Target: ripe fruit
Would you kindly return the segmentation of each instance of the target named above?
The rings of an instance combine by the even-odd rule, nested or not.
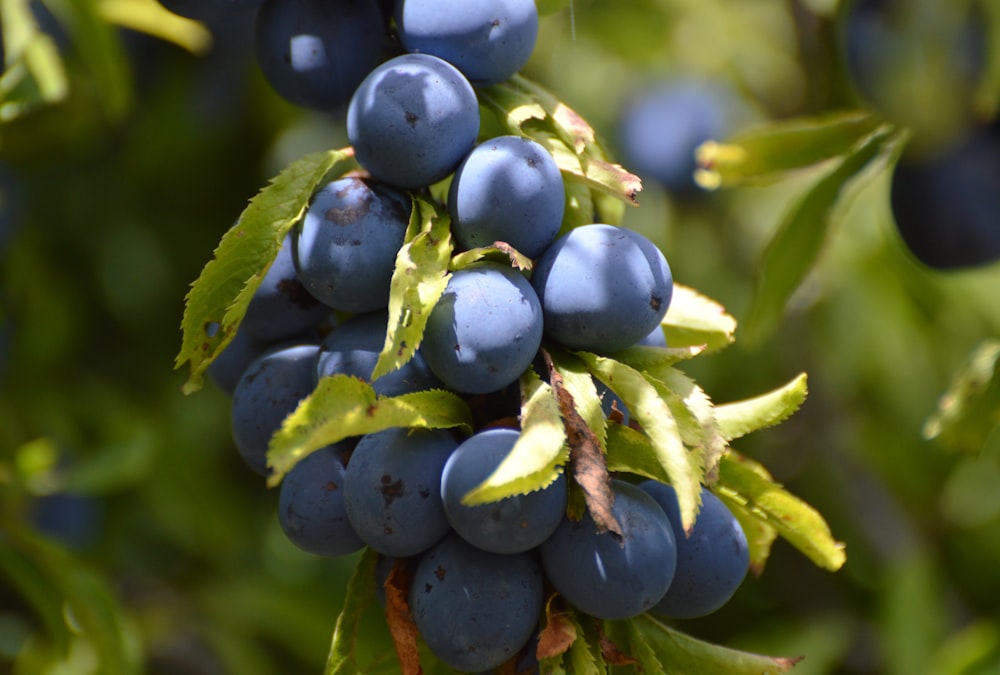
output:
[[[543,567],[550,582],[567,601],[581,611],[601,619],[626,619],[647,611],[663,598],[674,577],[677,551],[674,534],[669,520],[655,500],[636,486],[612,479],[612,487],[615,495],[613,513],[624,531],[621,543],[610,532],[599,533],[589,512],[577,523],[565,518],[556,531],[540,548]]]
[[[352,455],[346,471],[344,501],[348,518],[355,531],[371,548],[386,556],[403,557],[419,554],[431,547],[448,532],[449,526],[443,509],[440,490],[442,468],[457,444],[448,432],[394,428],[362,437]]]
[[[624,228],[601,224],[580,226],[557,239],[538,260],[533,273],[532,284],[542,305],[546,334],[568,347],[603,353],[618,351],[634,344],[647,336],[659,325],[669,306],[673,290],[671,271],[662,253],[646,237]]]
[[[479,432],[459,445],[445,465],[442,476],[441,492],[446,515],[452,527],[463,539],[482,550],[502,554],[523,552],[538,546],[551,535],[562,520],[566,507],[566,478],[561,473],[556,481],[542,489],[522,495],[511,496],[495,502],[473,506],[462,505],[462,500],[467,493],[488,478],[510,452],[521,434],[516,429],[494,428]]]
[[[479,550],[452,533],[423,556],[415,571],[409,599],[413,617],[421,636],[433,653],[447,665],[462,672],[477,672],[498,666],[516,654],[531,638],[542,610],[543,596],[542,574],[534,557],[527,553],[499,555]]]
[[[466,157],[456,171],[448,196],[448,209],[452,219],[452,233],[459,245],[467,249],[491,245],[497,241],[506,242],[528,257],[535,258],[549,246],[559,232],[565,207],[564,183],[561,174],[553,158],[545,148],[531,139],[517,136],[501,136],[480,144]]]
[[[384,308],[388,305],[390,284],[397,252],[403,242],[410,215],[410,198],[396,190],[359,178],[342,178],[329,183],[316,193],[301,223],[293,230],[294,258],[300,280],[310,294],[331,308],[352,312],[365,312]]]
[[[901,159],[894,171],[891,186],[891,205],[897,229],[905,245],[921,263],[937,269],[956,269],[993,263],[1000,258],[1000,157],[1000,130],[983,129],[969,135],[966,140],[946,153],[923,160]]]
[[[317,361],[317,378],[338,374],[347,374],[369,381],[384,344],[387,325],[387,314],[381,311],[352,316],[324,337]],[[404,366],[381,377],[371,384],[378,395],[394,396],[406,393],[442,387],[441,383],[430,371],[419,350]]]
[[[439,301],[429,316],[421,349],[431,371],[450,388],[463,393],[480,394],[496,391],[515,381],[528,367],[537,353],[542,337],[542,310],[531,284],[515,269],[494,263],[480,263],[454,273]]]
[[[739,523],[726,506],[709,490],[701,488],[702,505],[691,533],[685,537],[675,491],[672,486],[652,480],[641,483],[640,488],[653,497],[666,514],[673,528],[677,549],[677,566],[673,581],[665,596],[649,611],[666,616],[677,618],[694,618],[712,613],[728,602],[745,577],[749,567],[749,553],[747,539]]]
[[[512,76],[526,63],[534,48],[538,31],[538,15],[534,0],[412,0],[397,0],[395,16],[400,39],[407,51],[431,54],[452,63],[476,86],[495,84]]]
[[[402,188],[418,188],[436,183],[450,174],[474,145],[479,128],[479,107],[472,86],[460,72],[447,62],[426,54],[407,54],[387,61],[370,72],[352,96],[347,115],[347,133],[359,163],[377,179]]]
[[[259,66],[270,84],[282,97],[297,105],[322,110],[332,110],[348,102],[357,87],[365,77],[380,61],[385,40],[385,31],[380,10],[372,0],[266,0],[258,12],[255,37],[255,47]]]
[[[238,382],[233,394],[231,419],[233,438],[240,454],[252,470],[262,475],[267,475],[266,454],[271,436],[279,429],[285,417],[294,411],[300,401],[313,391],[315,362],[319,349],[318,345],[297,345],[266,352],[251,363]]]
[[[345,470],[342,459],[351,443],[342,443],[320,449],[300,460],[283,479],[279,495],[278,516],[283,531],[290,541],[305,551],[324,556],[338,556],[350,554],[362,548],[364,543],[351,526],[347,518],[344,501]]]

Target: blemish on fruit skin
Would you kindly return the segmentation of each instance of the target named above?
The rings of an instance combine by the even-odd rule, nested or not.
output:
[[[447,570],[443,567],[439,565],[435,570],[434,573],[437,578],[442,581],[444,580],[447,573]]]
[[[650,306],[653,310],[658,312],[662,304],[662,300],[660,297],[653,295],[650,299]]]
[[[379,487],[379,491],[382,495],[386,505],[390,505],[395,499],[403,496],[405,488],[402,479],[393,481],[393,477],[388,474],[383,474],[380,479],[381,486]]]

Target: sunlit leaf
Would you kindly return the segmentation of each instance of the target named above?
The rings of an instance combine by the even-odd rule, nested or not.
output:
[[[777,530],[766,521],[754,515],[745,503],[731,497],[729,491],[722,489],[715,494],[726,505],[736,518],[747,539],[749,552],[749,570],[755,577],[759,577],[763,572],[770,555],[772,546],[778,535]]]
[[[408,232],[415,232],[398,251],[390,284],[388,311],[389,318],[385,343],[372,372],[372,380],[395,370],[408,362],[421,344],[426,324],[431,312],[445,290],[450,277],[448,273],[449,259],[453,248],[447,215],[423,197],[415,197]]]
[[[316,450],[353,436],[359,436],[399,427],[432,429],[460,427],[471,434],[471,415],[464,401],[453,393],[441,390],[422,391],[391,397],[377,397],[371,385],[357,378],[340,374],[321,378],[314,392],[300,402],[296,410],[285,419],[282,426],[271,439],[267,456],[272,472],[268,479],[269,486],[277,485],[288,471],[301,459]]]
[[[761,128],[751,129],[721,143],[715,140],[704,143],[696,151],[699,169],[695,180],[708,189],[780,179],[788,171],[807,167],[850,153],[883,124],[877,116],[865,110],[849,110],[828,113],[816,118],[801,118],[772,122]]]
[[[675,283],[671,303],[661,323],[669,348],[695,347],[702,351],[712,352],[727,346],[733,342],[737,324],[736,320],[718,303],[688,287]]]
[[[376,552],[370,549],[365,549],[347,585],[347,592],[344,604],[337,618],[326,666],[324,671],[324,675],[355,675],[360,671],[355,657],[357,642],[365,638],[358,633],[362,616],[370,606],[376,602],[375,591],[375,567],[378,556]]]
[[[643,374],[628,366],[612,359],[584,352],[576,352],[577,356],[583,360],[594,375],[619,396],[628,407],[633,419],[637,421],[651,441],[659,462],[665,470],[677,492],[682,522],[686,530],[693,525],[700,502],[700,486],[703,476],[703,468],[701,457],[691,452],[684,446],[676,418],[656,387],[648,381]]]
[[[156,0],[100,0],[97,4],[98,12],[102,18],[110,23],[126,28],[144,33],[175,44],[195,54],[204,54],[212,46],[212,34],[202,23],[182,17],[169,11]]]
[[[779,424],[793,414],[804,403],[807,393],[807,375],[802,373],[788,383],[777,389],[755,397],[725,404],[715,405],[715,416],[722,434],[728,440],[737,439],[751,432]]]
[[[629,473],[666,483],[670,483],[670,478],[661,464],[650,439],[641,432],[619,423],[608,423],[607,452],[607,464],[610,471]]]
[[[698,640],[671,628],[649,614],[643,614],[630,620],[630,635],[633,642],[645,642],[644,653],[652,653],[663,665],[662,670],[652,671],[666,675],[687,675],[696,673],[700,675],[772,675],[789,671],[803,657],[793,658],[770,657],[732,649]],[[633,643],[633,651],[638,651]]]
[[[211,260],[206,265],[186,296],[182,328],[182,346],[175,362],[176,369],[188,364],[191,372],[183,390],[187,395],[201,389],[205,371],[212,361],[231,341],[252,297],[277,254],[285,235],[302,216],[314,191],[333,169],[353,157],[353,151],[346,149],[309,155],[291,164],[254,198],[241,215],[237,223],[224,235]]]
[[[532,260],[522,254],[510,245],[503,242],[496,242],[490,246],[476,248],[465,251],[452,257],[450,264],[450,269],[456,271],[485,260],[509,265],[519,270],[530,271],[533,266]]]
[[[740,503],[755,516],[775,528],[779,535],[808,557],[817,565],[831,571],[839,569],[846,560],[844,545],[834,539],[826,522],[816,510],[787,491],[772,479],[769,473],[758,463],[731,452],[721,459],[719,480],[714,489],[729,500]]]
[[[562,467],[569,459],[569,447],[566,443],[566,432],[559,408],[551,387],[540,379],[533,369],[529,369],[520,377],[526,401],[522,407],[521,420],[522,430],[512,449],[496,469],[486,480],[463,497],[462,504],[475,505],[496,501],[509,496],[528,493],[544,488],[558,478]]]
[[[977,345],[964,367],[955,375],[948,389],[938,402],[937,409],[924,426],[923,433],[925,438],[936,440],[947,448],[960,452],[977,453],[983,449],[987,439],[1000,424],[1000,340],[990,339]]]

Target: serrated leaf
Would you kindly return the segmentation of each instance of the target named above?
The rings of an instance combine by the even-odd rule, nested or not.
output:
[[[512,246],[504,242],[499,241],[489,246],[471,249],[452,257],[449,267],[453,272],[485,260],[510,265],[517,270],[530,271],[533,267],[533,261],[519,252]]]
[[[839,569],[846,560],[844,545],[834,539],[826,522],[817,511],[797,497],[784,490],[761,465],[731,451],[721,459],[717,488],[731,499],[740,503],[756,517],[774,527],[778,534],[819,566],[831,571]]]
[[[344,604],[337,618],[325,669],[323,675],[355,675],[360,671],[355,657],[356,644],[360,638],[359,627],[363,615],[376,600],[375,593],[375,570],[378,554],[374,550],[366,548],[361,556],[347,585],[347,591]]]
[[[924,438],[936,440],[950,450],[978,454],[986,443],[987,439],[1000,424],[1000,340],[990,339],[978,344],[962,369],[956,373],[948,389],[938,401],[936,412],[928,419],[923,428]]]
[[[626,621],[628,632],[630,654],[638,660],[641,671],[645,673],[663,673],[667,672],[660,660],[655,649],[647,642],[638,627],[635,621]]]
[[[206,265],[186,296],[182,327],[182,346],[175,362],[175,369],[189,364],[190,374],[183,388],[185,395],[201,389],[205,371],[212,361],[231,341],[253,295],[277,254],[285,235],[302,216],[315,189],[330,171],[353,156],[353,151],[346,149],[309,155],[291,164],[253,198],[236,223],[223,237],[211,260]]]
[[[661,323],[669,347],[674,349],[695,347],[702,351],[709,353],[725,347],[733,342],[737,324],[736,320],[718,303],[686,286],[675,283],[671,303]]]
[[[699,168],[695,179],[701,186],[710,189],[746,184],[756,184],[779,179],[787,172],[807,167],[850,153],[883,124],[873,113],[863,110],[829,112],[819,117],[793,119],[774,122],[739,134],[723,143],[714,140],[703,143],[695,152]]]
[[[609,471],[631,473],[636,475],[666,483],[670,483],[670,478],[661,464],[649,438],[641,432],[619,423],[609,423],[608,427],[607,448],[607,463]]]
[[[161,4],[155,0],[101,0],[97,5],[100,16],[109,23],[144,33],[175,44],[197,55],[205,54],[212,46],[212,34],[202,23],[182,17],[169,11]]]
[[[460,427],[468,433],[472,431],[471,415],[465,402],[453,393],[441,390],[432,390],[409,393],[393,397],[378,397],[369,383],[347,375],[340,374],[321,378],[313,393],[301,401],[295,411],[288,416],[270,441],[267,459],[272,472],[268,479],[269,486],[275,486],[297,462],[315,450],[353,436],[358,436],[398,427],[433,429]]]
[[[577,352],[593,375],[599,379],[620,397],[628,407],[632,416],[642,427],[644,432],[650,439],[658,460],[669,478],[677,493],[683,527],[687,530],[692,527],[700,504],[700,487],[703,477],[702,459],[684,446],[676,418],[656,387],[648,382],[643,374],[628,366],[612,359],[585,352]]]
[[[575,409],[595,436],[601,448],[605,449],[606,437],[606,420],[599,395],[593,378],[583,362],[568,353],[555,350],[546,350],[552,363],[560,377],[563,385],[572,397]]]
[[[428,318],[447,286],[450,277],[448,266],[453,247],[449,228],[450,222],[447,214],[422,197],[415,196],[408,232],[413,233],[398,251],[391,281],[386,340],[372,373],[373,380],[401,367],[409,361],[421,343]]]
[[[575,401],[547,351],[541,350],[548,368],[550,380],[566,430],[570,451],[569,470],[575,484],[579,487],[585,502],[587,511],[595,524],[598,533],[608,532],[620,541],[624,533],[613,511],[614,495],[604,453],[599,440],[577,409]],[[579,514],[571,491],[567,511],[570,518]]]
[[[716,419],[715,406],[707,394],[689,377],[675,368],[667,366],[657,366],[646,369],[649,376],[664,384],[673,396],[666,399],[678,420],[693,418],[694,426],[690,428],[686,425],[679,427],[685,444],[698,451],[706,478],[706,482],[712,482],[719,460],[728,447],[727,443]],[[675,396],[679,403],[674,403]]]
[[[578,614],[574,612],[571,617],[580,638],[571,645],[566,657],[569,668],[569,672],[573,675],[603,675],[606,671],[594,638],[593,631],[588,630],[581,622]]]
[[[545,623],[539,634],[536,655],[539,660],[551,659],[565,654],[578,639],[582,633],[572,611],[565,607],[558,594],[552,593],[545,604],[544,613]]]
[[[521,385],[525,392],[526,401],[522,408],[521,419],[522,428],[518,439],[509,453],[495,470],[486,480],[463,497],[462,504],[475,505],[497,501],[508,496],[524,494],[544,488],[555,480],[561,472],[561,466],[567,463],[570,454],[566,431],[552,387],[542,381],[530,367],[521,377]]]
[[[728,442],[752,432],[779,424],[796,412],[805,400],[808,392],[806,373],[801,373],[791,381],[779,388],[758,396],[739,401],[716,405],[715,416],[722,434]]]
[[[855,194],[859,173],[880,156],[888,156],[890,134],[878,131],[852,153],[848,155],[804,193],[786,214],[763,254],[755,279],[750,308],[744,326],[746,340],[752,344],[758,343],[772,332],[780,320],[787,302],[817,261],[831,229],[838,216],[846,209],[847,196]]]
[[[772,675],[789,671],[801,658],[785,658],[765,656],[737,650],[701,641],[675,630],[648,614],[643,614],[630,620],[630,634],[636,642],[645,642],[648,650],[656,654],[664,666],[662,670],[654,671],[665,675]]]
[[[770,555],[772,546],[778,535],[776,529],[766,521],[754,516],[747,506],[738,499],[731,496],[731,491],[724,489],[712,489],[717,497],[726,505],[736,518],[747,539],[749,554],[749,570],[755,577],[759,577],[763,572]]]

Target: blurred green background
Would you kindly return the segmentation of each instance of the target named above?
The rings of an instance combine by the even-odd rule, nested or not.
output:
[[[242,464],[229,437],[228,400],[211,386],[189,398],[179,392],[185,374],[173,370],[185,294],[221,236],[268,177],[305,152],[346,145],[342,116],[303,111],[281,101],[261,77],[252,57],[252,16],[212,26],[212,45],[196,55],[169,41],[111,25],[122,20],[108,1],[48,0],[50,30],[65,65],[66,93],[24,111],[13,103],[40,97],[0,83],[0,210],[5,214],[0,239],[0,672],[33,674],[150,673],[161,675],[320,673],[353,559],[325,560],[300,552],[285,540],[275,516],[276,494]],[[889,171],[869,171],[838,223],[819,263],[793,298],[777,331],[759,344],[738,342],[723,353],[694,361],[688,370],[717,402],[736,400],[777,386],[808,371],[811,397],[790,422],[737,442],[737,449],[763,462],[785,486],[818,508],[847,547],[848,563],[839,573],[826,573],[780,542],[761,578],[748,578],[731,603],[711,617],[676,624],[699,638],[777,655],[807,655],[795,673],[1000,673],[1000,438],[994,433],[978,456],[953,453],[922,437],[922,426],[977,343],[1000,334],[1000,266],[950,273],[933,272],[912,261],[895,232],[887,198]],[[733,89],[744,125],[858,106],[844,67],[837,0],[575,0],[543,19],[537,48],[524,74],[545,84],[596,127],[616,155],[616,123],[627,98],[667,77],[707,78]],[[624,221],[662,246],[678,282],[700,289],[743,318],[761,253],[787,207],[817,175],[806,170],[779,182],[681,198],[649,182]],[[194,29],[163,24],[159,29],[194,47],[205,36]],[[128,3],[151,11],[153,0]]]

